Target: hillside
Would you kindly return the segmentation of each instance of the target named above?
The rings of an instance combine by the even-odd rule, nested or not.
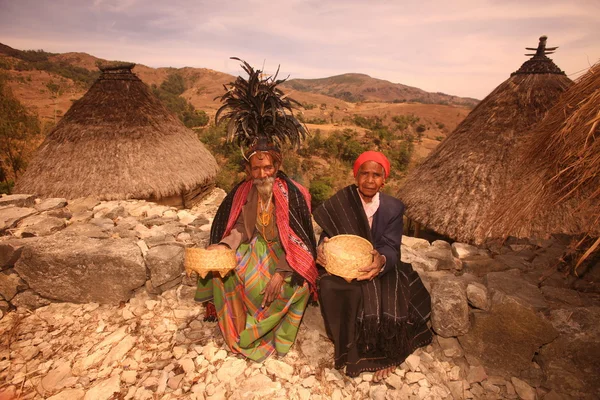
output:
[[[475,99],[459,97],[440,93],[432,93],[413,87],[371,77],[365,74],[349,73],[326,78],[316,79],[293,79],[285,83],[284,87],[304,92],[318,93],[351,102],[391,102],[395,103],[412,102],[431,104],[446,104],[473,107],[479,102]]]
[[[302,105],[296,112],[298,117],[318,139],[307,142],[295,161],[290,161],[286,167],[306,182],[331,176],[337,177],[326,181],[333,187],[351,178],[349,166],[350,160],[360,151],[367,149],[379,149],[398,159],[396,181],[387,187],[393,191],[408,169],[423,159],[466,117],[475,101],[446,95],[429,93],[418,89],[357,74],[347,74],[342,76],[313,80],[292,80],[281,86],[283,90]],[[21,51],[0,44],[0,73],[18,100],[40,120],[43,134],[53,127],[68,110],[73,102],[82,97],[99,75],[98,64],[113,62],[84,53],[55,54],[42,51]],[[234,80],[235,76],[204,68],[153,68],[138,63],[133,70],[187,126],[198,128],[202,139],[229,169],[225,168],[223,186],[225,189],[234,177],[235,162],[230,158],[231,151],[219,144],[223,134],[213,127],[215,114],[220,105],[218,98],[223,92],[223,85]],[[198,126],[187,117],[203,114]],[[363,98],[361,102],[351,102],[352,98]],[[208,122],[210,128],[200,128]]]

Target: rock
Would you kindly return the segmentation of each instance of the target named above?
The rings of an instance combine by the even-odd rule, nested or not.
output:
[[[65,228],[66,224],[64,219],[37,214],[30,216],[24,219],[18,224],[18,227],[13,234],[18,237],[47,236],[52,234]]]
[[[181,210],[177,212],[177,217],[182,224],[187,225],[193,222],[197,217],[193,214],[192,214],[185,210]]]
[[[115,225],[113,221],[113,220],[106,218],[101,217],[99,218],[92,218],[89,222],[89,223],[98,227],[105,231],[109,231],[113,229]]]
[[[425,257],[437,260],[437,270],[451,270],[455,268],[455,263],[453,255],[449,245],[447,247],[439,245],[432,245],[431,247],[423,251],[422,253]],[[441,241],[437,241],[433,243],[443,243],[447,244],[447,242]]]
[[[9,301],[19,292],[27,289],[27,285],[19,276],[15,271],[11,269],[0,273],[0,294],[5,300]]]
[[[0,207],[14,206],[17,207],[30,207],[34,206],[36,197],[35,195],[25,194],[14,194],[10,195],[4,194],[0,196]]]
[[[67,206],[67,200],[63,198],[49,198],[43,200],[38,204],[34,205],[35,209],[41,212],[57,209]]]
[[[130,239],[114,240],[102,240],[64,235],[59,233],[28,244],[23,250],[21,256],[14,268],[33,290],[45,297],[62,301],[81,303],[89,302],[108,303],[116,303],[129,299],[133,290],[144,285],[146,278],[146,269],[137,244]]]
[[[46,299],[42,297],[37,293],[32,290],[28,289],[15,295],[11,301],[11,302],[15,307],[19,307],[31,310],[33,310],[50,304],[50,300]]]
[[[473,255],[471,256],[467,256],[462,259],[463,269],[466,272],[471,273],[478,277],[482,277],[486,275],[491,272],[495,272],[508,270],[510,268],[508,266],[500,262],[493,259],[486,255]]]
[[[509,298],[517,302],[523,306],[535,311],[546,309],[548,305],[545,299],[537,286],[527,282],[523,279],[520,271],[512,268],[512,270],[500,272],[492,272],[488,274],[485,279],[487,284],[488,289],[494,292],[493,302],[504,302],[505,298]]]
[[[137,371],[133,371],[129,370],[131,371],[125,371],[121,374],[121,378],[123,382],[130,385],[136,383],[138,374]]]
[[[100,201],[92,197],[87,197],[85,198],[81,198],[70,200],[68,206],[69,210],[74,213],[80,213],[90,211],[100,203]]]
[[[123,206],[116,206],[118,207],[111,208],[106,212],[105,212],[103,216],[108,219],[113,220],[113,221],[120,217],[125,218],[129,215]]]
[[[189,358],[186,358],[178,361],[182,369],[184,370],[186,374],[194,372],[196,367],[193,360]]]
[[[62,391],[59,393],[48,398],[46,399],[49,400],[81,400],[83,399],[85,395],[85,391],[81,389],[69,389]]]
[[[477,383],[481,382],[487,379],[487,375],[483,366],[470,366],[468,374],[466,379],[470,384]]]
[[[66,362],[60,362],[49,372],[42,378],[37,388],[38,392],[43,395],[57,391],[63,389],[65,386],[65,382],[72,376],[70,363]]]
[[[458,358],[463,356],[463,350],[459,343],[457,339],[453,337],[447,338],[440,336],[436,336],[439,344],[445,356],[451,358]]]
[[[405,379],[407,384],[411,384],[416,383],[422,379],[425,379],[425,375],[419,372],[407,372],[405,376]]]
[[[5,269],[14,265],[21,254],[22,249],[24,245],[27,241],[31,241],[36,239],[30,239],[20,240],[9,240],[0,242],[0,270]]]
[[[301,338],[297,340],[301,352],[307,359],[309,364],[316,367],[327,362],[332,359],[334,350],[332,341],[324,340],[321,334],[319,334],[316,330],[306,331],[306,334]],[[307,308],[314,308],[310,306]]]
[[[405,362],[411,371],[415,372],[418,370],[421,360],[419,356],[414,354],[410,354],[405,360]]]
[[[87,223],[85,224],[73,224],[66,227],[63,231],[64,234],[66,234],[78,236],[82,236],[90,238],[95,238],[102,239],[111,237],[104,229],[96,225]]]
[[[125,356],[134,346],[136,342],[136,338],[128,334],[125,338],[121,339],[117,345],[111,350],[103,361],[103,365],[110,366],[114,362],[119,362],[123,360]]]
[[[437,259],[429,258],[422,254],[421,250],[412,249],[412,248],[404,246],[401,252],[401,261],[412,264],[413,268],[420,271],[437,271],[439,262]]]
[[[398,390],[402,388],[403,385],[402,378],[396,374],[392,373],[385,381],[387,384]]]
[[[426,240],[421,238],[417,238],[404,235],[402,237],[402,245],[415,249],[425,249],[430,247],[430,243]]]
[[[466,334],[469,330],[469,309],[465,292],[462,286],[459,282],[449,280],[438,282],[433,288],[431,293],[432,311],[431,321],[434,331],[439,335],[446,337],[451,337]]]
[[[494,304],[489,312],[478,312],[473,314],[473,323],[468,333],[457,337],[468,359],[472,357],[480,361],[487,371],[495,375],[518,375],[520,371],[528,367],[538,349],[556,338],[558,333],[550,323],[529,309],[514,301],[498,304]]]
[[[467,257],[474,256],[483,256],[488,255],[486,251],[465,243],[454,242],[451,246],[452,252],[453,255],[461,260]]]
[[[157,287],[182,276],[184,269],[183,267],[184,255],[185,250],[181,247],[172,245],[162,245],[164,246],[154,247],[149,249],[146,258],[146,264],[150,271],[150,275],[152,284]]]
[[[586,304],[585,298],[578,291],[565,288],[561,288],[549,286],[543,286],[541,289],[542,294],[547,301],[551,301],[562,305],[566,304],[578,307],[585,306]]]
[[[448,388],[450,391],[454,399],[458,400],[461,399],[465,399],[465,389],[463,381],[453,381],[447,383]]]
[[[517,393],[521,399],[526,400],[536,400],[536,394],[534,389],[525,382],[515,377],[511,377],[511,381]]]
[[[0,233],[8,229],[15,227],[18,222],[25,218],[38,212],[33,208],[27,208],[8,206],[10,207],[0,208]]]
[[[323,338],[327,338],[327,335],[322,314],[318,306],[308,306],[305,310],[304,314],[302,318],[302,323],[309,329],[316,330]]]
[[[246,367],[246,361],[243,359],[235,359],[233,360],[226,360],[221,366],[218,370],[216,375],[220,382],[228,382],[234,380],[239,376],[243,374]]]
[[[488,311],[490,307],[490,300],[488,297],[488,293],[487,289],[483,284],[477,283],[472,283],[467,285],[466,292],[467,297],[469,304],[476,308]]]
[[[275,398],[275,393],[281,390],[282,386],[280,382],[276,381],[272,381],[269,377],[261,373],[260,373],[245,380],[243,384],[234,391],[232,398],[249,399],[262,399]]]
[[[282,379],[287,381],[291,381],[294,371],[294,367],[284,362],[270,358],[265,362],[265,366],[268,373],[275,375],[277,378]]]
[[[570,393],[575,398],[589,398],[588,394],[600,396],[600,382],[592,371],[600,371],[600,307],[583,307],[552,311],[552,325],[562,333],[557,339],[541,348],[536,360],[546,375],[543,385],[560,393]]]
[[[114,394],[120,392],[120,375],[115,375],[97,384],[87,391],[85,395],[84,400],[108,400],[112,398]]]

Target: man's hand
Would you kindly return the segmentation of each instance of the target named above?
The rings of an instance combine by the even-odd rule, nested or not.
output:
[[[271,278],[265,288],[260,294],[264,294],[261,306],[263,308],[270,305],[277,297],[281,290],[284,280],[283,276],[279,273],[276,272]]]
[[[380,254],[377,250],[373,250],[371,253],[373,256],[373,262],[368,266],[359,269],[360,272],[364,272],[364,274],[356,278],[358,281],[363,280],[371,280],[382,271],[384,265],[386,260],[385,257]]]
[[[327,262],[324,251],[324,244],[328,242],[330,238],[325,237],[322,242],[317,248],[317,256],[316,263],[324,267],[326,266]]]
[[[229,249],[229,247],[225,245],[221,244],[212,244],[205,248],[208,250],[223,249]]]

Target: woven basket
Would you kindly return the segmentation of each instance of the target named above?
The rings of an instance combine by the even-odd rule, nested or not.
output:
[[[331,274],[339,276],[349,282],[366,273],[357,270],[371,264],[373,260],[373,256],[371,252],[373,248],[372,244],[367,240],[359,236],[353,235],[338,235],[329,239],[328,243],[324,243],[324,252],[326,259],[326,270]]]
[[[225,277],[228,272],[235,268],[236,264],[236,258],[235,251],[228,249],[224,249],[220,248],[208,250],[201,248],[186,248],[184,264],[186,272],[189,276],[192,271],[196,272],[204,279],[210,271],[219,273],[221,277]]]

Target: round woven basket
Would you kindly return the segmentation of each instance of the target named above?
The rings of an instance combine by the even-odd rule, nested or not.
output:
[[[228,272],[235,268],[236,264],[236,259],[235,250],[218,248],[209,250],[201,248],[186,248],[184,264],[187,275],[190,275],[192,271],[196,272],[204,279],[210,271],[219,273],[221,277],[225,277]]]
[[[357,270],[371,264],[373,260],[371,252],[373,248],[372,244],[367,240],[359,236],[343,234],[335,236],[329,239],[328,243],[324,243],[324,252],[326,259],[326,270],[331,274],[339,276],[349,282],[366,273]]]

